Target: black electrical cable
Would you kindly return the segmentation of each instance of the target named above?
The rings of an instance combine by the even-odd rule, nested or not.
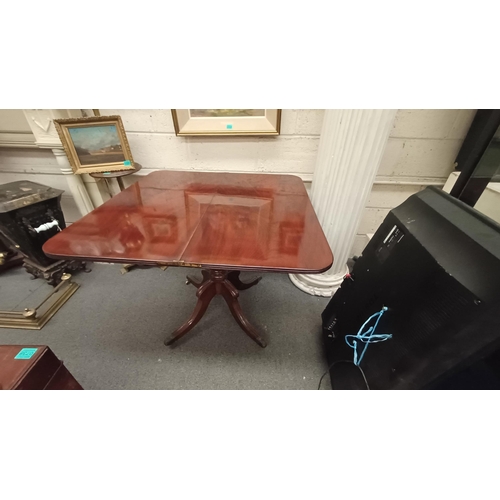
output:
[[[355,364],[352,360],[338,360],[329,365],[328,369],[326,371],[322,376],[319,381],[318,390],[320,390],[321,384],[323,379],[330,370],[334,366],[337,364],[346,363],[352,364],[358,368],[364,380],[366,387],[367,390],[370,390],[370,388],[365,375],[364,372],[360,366]]]

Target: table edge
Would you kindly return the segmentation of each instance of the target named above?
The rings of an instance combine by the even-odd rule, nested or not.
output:
[[[332,261],[327,267],[312,270],[304,268],[280,268],[261,266],[246,266],[215,264],[205,264],[191,263],[179,261],[158,261],[126,259],[120,259],[118,258],[112,259],[89,257],[77,257],[61,255],[57,255],[45,252],[48,257],[60,260],[71,260],[122,265],[125,264],[130,264],[142,266],[161,267],[159,266],[179,267],[201,269],[238,270],[244,272],[271,272],[295,274],[320,274],[329,270],[333,265],[334,260],[332,255]]]

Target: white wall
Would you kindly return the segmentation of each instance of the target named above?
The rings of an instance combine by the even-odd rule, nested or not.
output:
[[[351,255],[359,255],[368,241],[367,235],[374,233],[390,210],[405,201],[408,197],[429,185],[443,186],[454,167],[454,162],[477,110],[406,110],[402,109],[397,112],[393,128],[378,173],[377,177],[357,232]]]

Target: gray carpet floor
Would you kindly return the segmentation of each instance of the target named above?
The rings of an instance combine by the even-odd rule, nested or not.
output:
[[[269,345],[263,349],[253,342],[237,325],[221,297],[215,297],[201,322],[173,347],[164,347],[163,340],[190,316],[196,301],[194,286],[185,286],[185,273],[197,276],[199,271],[180,268],[169,268],[163,272],[160,268],[134,269],[124,275],[120,274],[121,265],[92,264],[92,273],[75,274],[73,280],[82,286],[42,330],[21,330],[0,328],[0,344],[49,345],[85,389],[317,389],[319,378],[327,370],[320,338],[321,314],[329,299],[311,296],[297,289],[285,274],[264,274],[259,285],[240,293],[240,304],[249,319],[260,331]],[[0,310],[18,310],[33,305],[50,291],[51,287],[39,279],[32,281],[22,267],[0,273]],[[257,275],[242,273],[242,279],[249,279]],[[329,388],[329,380],[324,380],[322,385]]]

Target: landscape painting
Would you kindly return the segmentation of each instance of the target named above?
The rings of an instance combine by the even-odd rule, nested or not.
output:
[[[175,133],[179,136],[235,136],[254,135],[259,136],[280,135],[281,110],[277,109],[171,109]]]
[[[122,121],[119,115],[111,116],[96,116],[53,120],[67,156],[75,174],[109,172],[114,172],[128,170],[134,170],[134,163]]]
[[[190,117],[232,117],[255,116],[265,116],[265,109],[190,109]]]
[[[99,126],[72,127],[68,129],[81,165],[92,165],[96,164],[121,162],[125,161],[125,157],[122,148],[116,125],[97,125]]]

